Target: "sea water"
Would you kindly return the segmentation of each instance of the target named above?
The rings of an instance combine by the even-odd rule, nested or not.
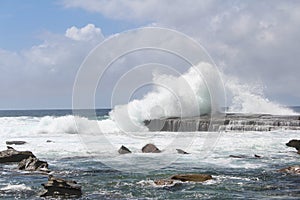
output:
[[[48,162],[52,175],[60,177],[75,180],[82,186],[83,194],[82,199],[296,199],[300,198],[299,176],[279,173],[276,170],[299,163],[299,156],[293,148],[286,147],[285,143],[292,139],[299,139],[299,131],[244,132],[226,132],[220,133],[218,139],[211,149],[208,154],[203,154],[202,141],[210,133],[204,132],[159,132],[155,133],[143,132],[124,134],[113,131],[106,135],[114,148],[103,151],[95,157],[88,145],[81,137],[81,132],[91,132],[90,123],[95,119],[81,118],[80,125],[76,124],[71,110],[36,110],[32,111],[0,111],[0,132],[1,138],[0,149],[5,151],[6,147],[5,141],[14,140],[22,140],[28,142],[23,145],[12,145],[16,150],[30,150],[40,159]],[[39,199],[39,194],[44,188],[40,185],[47,182],[47,174],[19,171],[16,164],[0,164],[0,193],[1,199],[19,198],[24,199]],[[212,175],[213,179],[203,183],[184,183],[171,186],[156,186],[153,180],[166,178],[179,173],[203,173]],[[121,169],[125,162],[138,162],[143,155],[141,149],[149,140],[155,144],[164,151],[160,154],[146,155],[154,163],[148,162],[146,168],[153,169],[140,173]],[[174,146],[164,145],[175,139],[180,141],[186,139],[192,142],[184,150],[190,153],[186,155],[178,155]],[[121,145],[125,145],[132,150],[133,154],[118,155],[117,150]],[[109,110],[96,110],[98,121],[107,119]],[[162,166],[158,166],[155,160],[162,156],[171,160]],[[241,155],[245,158],[231,158],[230,155]],[[254,158],[255,153],[262,158]]]

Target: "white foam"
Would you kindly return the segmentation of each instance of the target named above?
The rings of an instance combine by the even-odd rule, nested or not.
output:
[[[1,191],[24,191],[28,190],[26,191],[30,190],[28,191],[32,190],[32,189],[24,184],[15,185],[11,184],[8,185],[2,188],[0,188]]]
[[[155,119],[166,117],[183,117],[198,116],[201,114],[206,114],[210,112],[212,108],[211,96],[207,86],[208,82],[214,82],[215,74],[213,71],[214,69],[209,63],[200,63],[199,65],[191,67],[187,72],[177,77],[172,75],[154,74],[153,77],[154,88],[140,100],[134,100],[125,105],[118,105],[109,113],[110,117],[110,120],[114,121],[119,128],[125,131],[144,131],[148,129],[143,125],[144,120]],[[204,72],[212,77],[205,77],[205,81],[201,76],[201,72]]]
[[[229,108],[229,112],[240,113],[253,113],[257,114],[259,113],[263,114],[284,115],[293,115],[298,114],[292,110],[272,101],[265,97],[263,93],[263,89],[262,85],[241,84],[236,78],[230,77],[229,79],[227,76],[226,89],[231,93],[232,97],[232,104]]]

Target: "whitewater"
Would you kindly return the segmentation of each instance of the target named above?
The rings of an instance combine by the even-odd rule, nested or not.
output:
[[[153,73],[153,80],[157,85],[140,99],[135,99],[124,105],[117,105],[111,110],[97,110],[97,119],[72,114],[72,110],[14,111],[0,113],[0,134],[1,138],[0,149],[6,149],[5,141],[17,140],[26,141],[26,145],[12,146],[18,150],[31,150],[40,160],[46,160],[54,175],[75,180],[82,185],[84,194],[82,199],[96,198],[101,199],[139,199],[143,198],[170,199],[216,199],[253,198],[270,199],[274,198],[287,199],[300,199],[297,177],[281,174],[276,170],[298,163],[299,156],[294,149],[286,147],[285,143],[292,139],[297,139],[300,131],[283,130],[256,132],[258,131],[206,132],[164,132],[160,131],[150,132],[144,124],[144,120],[172,117],[181,117],[185,118],[206,115],[215,110],[212,106],[227,107],[214,99],[210,99],[209,91],[207,85],[213,83],[215,77],[206,77],[206,82],[196,73],[199,67],[209,74],[210,65],[206,63],[201,63],[179,76]],[[269,100],[264,96],[262,91],[253,88],[250,84],[246,85],[233,78],[224,78],[224,82],[227,92],[231,93],[232,99],[228,112],[252,114],[297,115],[296,111]],[[0,194],[3,199],[20,198],[39,199],[38,194],[41,189],[40,184],[45,182],[47,175],[40,175],[18,171],[14,165],[0,165]],[[161,178],[165,178],[178,173],[211,173],[214,179],[204,183],[185,183],[179,186],[169,187],[156,186],[153,181]],[[141,148],[148,143],[153,143],[162,150],[162,154],[141,154]],[[132,154],[124,155],[119,155],[118,150],[122,144],[131,149]],[[185,155],[178,155],[175,148],[181,148],[191,154]],[[241,159],[229,157],[231,155],[242,155]],[[211,136],[216,137],[212,143],[208,142]],[[254,158],[255,154],[262,157],[258,159]]]

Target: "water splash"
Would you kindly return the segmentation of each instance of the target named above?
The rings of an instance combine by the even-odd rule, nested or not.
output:
[[[262,114],[285,115],[296,115],[297,113],[290,109],[278,103],[270,101],[269,99],[264,96],[263,90],[263,86],[261,85],[242,84],[235,78],[232,77],[228,78],[227,76],[226,88],[228,92],[232,95],[232,100],[231,98],[232,103],[229,107],[229,112],[238,113]]]

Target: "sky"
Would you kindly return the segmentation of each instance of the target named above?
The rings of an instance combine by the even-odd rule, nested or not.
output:
[[[39,0],[0,0],[0,109],[19,109],[72,108],[72,91],[77,71],[84,59],[93,48],[108,37],[121,32],[140,27],[154,26],[174,29],[190,36],[197,41],[206,49],[221,71],[225,73],[227,79],[237,79],[244,84],[263,86],[265,97],[273,101],[286,105],[300,105],[300,90],[298,83],[300,72],[300,11],[300,1],[294,0],[207,0],[203,1],[155,0],[132,1],[122,0]],[[110,102],[105,98],[99,99],[97,107],[110,107]]]

